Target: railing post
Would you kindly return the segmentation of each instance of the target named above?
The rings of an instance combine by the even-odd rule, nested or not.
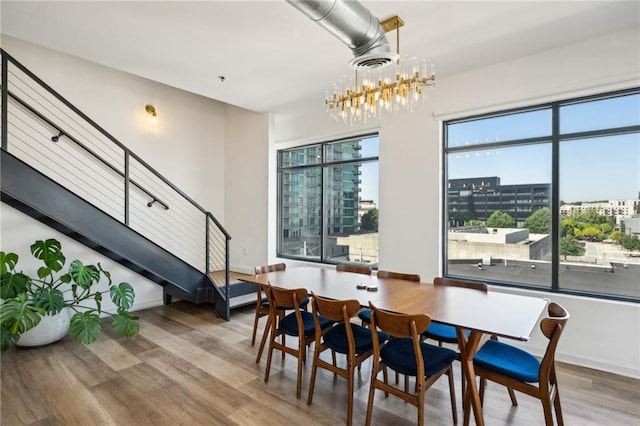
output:
[[[129,195],[130,187],[130,183],[129,174],[130,170],[129,163],[129,151],[125,149],[124,154],[124,224],[129,227],[129,205],[130,193]]]
[[[205,267],[206,275],[210,277],[210,264],[209,260],[210,252],[210,246],[209,223],[210,223],[209,219],[209,215],[205,213],[205,246],[206,244],[205,251],[205,263],[206,263]]]
[[[2,120],[1,124],[2,128],[1,141],[1,145],[2,149],[6,151],[8,147],[8,60],[6,56],[2,50],[2,62],[1,66],[2,78],[2,88],[1,93],[2,103],[1,110]]]

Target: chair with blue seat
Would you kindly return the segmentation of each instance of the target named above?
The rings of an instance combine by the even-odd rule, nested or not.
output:
[[[301,301],[307,298],[307,290],[303,288],[295,289],[285,289],[268,285],[265,289],[269,303],[269,308],[270,340],[264,382],[268,382],[272,357],[274,349],[280,350],[284,357],[287,353],[298,359],[296,397],[300,399],[302,379],[302,365],[306,360],[306,348],[315,340],[315,325],[312,313],[305,311],[300,308]],[[296,348],[287,346],[284,339],[286,335],[297,337],[298,343]],[[319,326],[322,331],[333,324],[324,318],[319,318]],[[286,315],[281,314],[286,310],[292,310],[292,312]],[[280,342],[277,337],[281,337]]]
[[[550,303],[548,307],[548,317],[541,320],[540,327],[541,331],[548,340],[547,348],[541,360],[529,353],[517,347],[495,340],[488,340],[480,349],[474,357],[474,367],[476,375],[480,377],[480,396],[483,400],[487,380],[495,382],[537,398],[541,400],[546,426],[554,425],[552,404],[555,409],[557,422],[560,426],[564,424],[562,414],[555,364],[555,353],[559,340],[569,318],[569,313],[560,305],[556,303]]]
[[[269,303],[266,297],[263,293],[263,289],[259,286],[257,286],[256,293],[257,297],[251,345],[254,346],[255,343],[259,319],[269,315]],[[286,270],[286,263],[279,263],[277,264],[273,264],[255,267],[255,273],[256,275],[270,272]],[[268,331],[270,326],[268,317],[267,319],[256,358],[256,363],[259,363],[266,343]],[[309,303],[309,298],[306,298],[301,302],[304,307]]]
[[[437,341],[440,347],[443,343],[454,344],[458,345],[458,340],[456,332],[456,327],[449,325],[438,323],[431,323],[428,329],[422,335],[423,338]],[[489,290],[487,284],[480,282],[472,282],[440,277],[436,277],[433,281],[434,286],[449,286],[465,288],[480,291],[485,293]],[[513,404],[517,405],[516,397],[512,389],[508,389],[510,398]],[[463,373],[461,373],[461,384],[463,396],[465,387],[465,378]],[[492,336],[490,339],[497,340],[497,336]],[[467,330],[467,335],[470,333]]]
[[[448,374],[453,420],[453,424],[457,423],[457,414],[455,398],[455,388],[452,369],[452,363],[457,359],[457,353],[450,349],[428,344],[422,341],[420,336],[428,327],[431,321],[430,317],[425,314],[399,314],[379,309],[369,302],[369,308],[371,312],[371,331],[374,345],[373,354],[373,367],[367,407],[366,426],[371,424],[374,397],[376,388],[384,391],[386,396],[390,393],[416,406],[418,410],[418,425],[422,426],[424,422],[424,397],[426,390],[444,374]],[[388,384],[387,375],[387,367],[396,372],[416,378],[416,386],[413,392],[406,388],[402,390]],[[385,343],[381,343],[377,335],[376,328],[388,334],[391,338]],[[378,380],[378,374],[383,371],[383,380]]]
[[[311,301],[315,324],[315,347],[308,399],[308,404],[312,403],[317,368],[324,368],[347,379],[348,383],[347,400],[347,425],[352,425],[353,407],[354,377],[355,368],[373,354],[373,342],[371,333],[369,329],[360,325],[350,322],[351,318],[355,317],[361,307],[357,300],[335,300],[323,298],[314,294]],[[344,354],[346,359],[346,367],[342,368],[335,364],[335,353]],[[323,360],[320,356],[325,350],[331,350],[333,363]],[[328,329],[323,330],[320,321],[321,317],[331,321],[335,324]],[[377,332],[378,341],[385,342],[389,336],[382,332]]]

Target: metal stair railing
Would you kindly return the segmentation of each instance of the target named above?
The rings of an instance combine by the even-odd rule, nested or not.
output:
[[[226,303],[228,313],[229,301],[229,244],[231,236],[216,218],[90,118],[1,48],[2,58],[1,79],[1,141],[3,150],[15,156],[109,215],[150,240],[206,275]]]

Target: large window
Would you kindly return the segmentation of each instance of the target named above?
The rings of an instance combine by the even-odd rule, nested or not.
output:
[[[377,268],[378,255],[378,135],[360,137],[328,142],[278,151],[278,256],[330,263],[363,263]]]
[[[500,284],[640,302],[640,90],[630,90],[445,122],[445,175],[444,275]]]

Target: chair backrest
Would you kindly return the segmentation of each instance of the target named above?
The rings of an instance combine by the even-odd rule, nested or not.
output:
[[[341,265],[336,265],[336,271],[339,271],[357,273],[367,275],[371,275],[372,270],[370,267],[366,266],[353,265],[349,265],[339,264]]]
[[[394,337],[401,338],[413,338],[420,339],[420,334],[428,328],[431,322],[431,318],[425,314],[400,314],[387,311],[377,308],[370,302],[369,304],[371,312],[371,323],[372,335],[375,335],[376,327]]]
[[[488,290],[487,284],[480,282],[473,282],[440,277],[436,277],[433,281],[434,285],[439,286],[450,286],[466,288],[482,291],[486,293]]]
[[[306,289],[302,288],[294,289],[286,289],[269,285],[267,288],[267,295],[271,304],[273,305],[275,309],[292,309],[295,307],[299,307],[300,303],[306,298],[308,293]]]
[[[387,278],[396,279],[415,282],[420,282],[420,275],[416,274],[409,274],[382,270],[378,270],[377,275],[378,278]]]
[[[550,369],[554,362],[555,352],[561,335],[570,316],[566,309],[560,305],[552,302],[548,306],[548,317],[541,320],[540,326],[542,333],[550,340],[540,365],[540,383],[545,382],[542,380],[548,380],[548,376]]]
[[[340,300],[329,299],[318,296],[312,293],[312,305],[314,313],[316,313],[331,321],[340,322],[348,322],[350,318],[355,317],[360,309],[360,305],[358,301],[354,299]]]
[[[260,266],[256,266],[255,269],[255,275],[259,274],[276,271],[282,271],[286,269],[286,264],[284,263],[280,263],[276,264],[266,265]]]

